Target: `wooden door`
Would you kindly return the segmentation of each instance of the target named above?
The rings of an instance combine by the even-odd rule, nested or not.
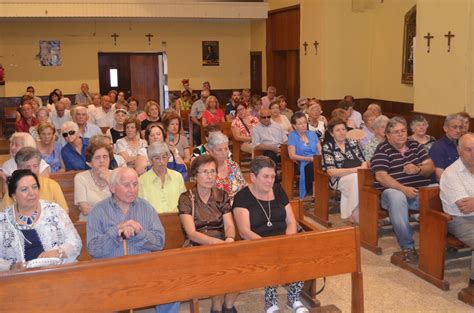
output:
[[[129,97],[131,93],[130,63],[129,54],[125,53],[99,53],[99,80],[100,92],[103,96],[113,89],[119,91],[124,91],[127,97]],[[118,76],[117,78],[118,86],[111,86],[110,69],[116,69]]]
[[[153,99],[159,102],[159,84],[158,61],[158,54],[132,54],[130,57],[131,83],[131,94],[139,101],[139,105],[143,108],[147,100]]]
[[[254,52],[250,52],[250,68],[251,78],[250,80],[251,84],[250,86],[252,94],[261,94],[262,90],[262,53],[261,51],[258,51]]]

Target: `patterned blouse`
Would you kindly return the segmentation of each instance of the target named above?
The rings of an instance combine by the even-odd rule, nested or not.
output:
[[[407,138],[413,140],[417,142],[421,145],[422,145],[425,150],[429,153],[429,151],[431,147],[436,140],[433,136],[427,135],[424,136],[427,138],[427,142],[425,143],[420,143],[412,136],[410,136]]]
[[[252,131],[255,126],[259,123],[258,118],[251,116],[250,121],[251,122],[245,125],[248,127],[245,127],[244,123],[243,123],[241,118],[237,117],[232,121],[231,127],[235,127],[238,128],[241,135],[247,137],[252,137]]]
[[[345,162],[352,163],[352,162],[356,163],[360,162],[361,163],[365,161],[365,159],[356,139],[346,138],[345,143],[345,151],[344,153],[334,141],[330,141],[326,142],[323,146],[322,153],[323,157],[322,159],[323,167],[326,171],[329,169],[340,168],[344,168]],[[336,188],[340,177],[332,176],[330,179],[330,187],[334,189]]]
[[[216,188],[221,189],[227,192],[229,195],[229,197],[232,204],[233,200],[236,193],[246,186],[248,186],[241,172],[239,165],[235,162],[231,160],[226,160],[228,168],[228,173],[227,177],[222,177],[216,176]]]
[[[367,144],[364,146],[363,150],[363,154],[366,160],[370,161],[370,160],[373,156],[378,145],[384,141],[384,139],[380,140],[375,136],[370,140],[369,140]]]
[[[51,154],[42,154],[41,157],[50,167],[50,173],[54,173],[58,172],[61,167],[62,158],[61,154],[61,150],[62,148],[60,143],[56,142],[55,141],[53,150]]]

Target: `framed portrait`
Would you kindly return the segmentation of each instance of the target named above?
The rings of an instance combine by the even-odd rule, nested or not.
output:
[[[404,27],[403,47],[402,70],[402,77],[401,82],[404,84],[413,84],[414,68],[414,47],[415,49],[414,42],[416,35],[416,6],[414,6],[405,14]]]
[[[39,53],[38,55],[41,66],[61,66],[61,55],[60,40],[39,40]]]
[[[202,65],[205,66],[219,66],[219,42],[217,41],[202,41]]]

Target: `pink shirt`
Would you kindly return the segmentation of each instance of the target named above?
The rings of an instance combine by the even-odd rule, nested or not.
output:
[[[222,122],[224,118],[224,114],[223,110],[219,108],[214,114],[212,113],[208,110],[204,111],[202,115],[202,118],[205,118],[208,124],[210,125],[214,125],[218,124]]]

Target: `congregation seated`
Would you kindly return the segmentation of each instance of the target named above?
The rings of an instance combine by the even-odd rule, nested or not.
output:
[[[429,151],[429,154],[434,163],[435,169],[436,180],[439,181],[441,175],[445,169],[457,160],[459,156],[458,151],[458,141],[461,136],[463,125],[463,120],[461,116],[457,114],[451,114],[446,117],[443,127],[446,136],[444,136],[433,143]]]
[[[229,138],[221,132],[214,132],[209,135],[208,142],[208,150],[210,155],[214,157],[217,163],[217,174],[215,178],[215,186],[227,192],[232,203],[235,194],[241,189],[246,186],[246,182],[237,163],[228,158],[229,152]]]
[[[253,152],[253,148],[251,143],[252,135],[253,128],[258,124],[258,119],[250,115],[247,107],[245,103],[237,99],[237,103],[235,104],[236,116],[232,121],[231,127],[233,138],[241,143],[240,147],[242,151],[252,154]]]
[[[375,115],[377,117],[381,115],[382,115],[382,110],[379,104],[375,103],[368,104],[367,111],[372,111]]]
[[[50,113],[49,122],[54,125],[55,129],[56,129],[56,133],[60,134],[63,124],[69,121],[73,121],[71,116],[70,111],[67,107],[70,103],[69,98],[63,98],[56,102],[54,106],[55,110]],[[59,135],[58,140],[63,147],[65,144],[65,139],[60,136]]]
[[[340,106],[347,111],[349,121],[353,121],[355,123],[355,127],[353,128],[361,128],[361,126],[362,122],[363,122],[361,113],[355,110],[354,108],[355,104],[355,100],[353,96],[349,95],[346,95],[343,100],[344,104],[344,105]],[[345,105],[348,104],[348,106]]]
[[[262,104],[262,108],[264,108],[269,109],[272,102],[272,101],[276,99],[276,95],[277,91],[276,87],[272,86],[269,86],[267,89],[267,94],[261,98]]]
[[[93,93],[91,97],[91,104],[90,104],[87,106],[88,112],[91,122],[92,122],[92,117],[93,113],[92,112],[96,109],[100,108],[101,106],[101,97],[100,93]]]
[[[224,115],[224,111],[219,107],[219,103],[216,97],[211,95],[206,100],[206,109],[202,114],[202,119],[201,123],[204,128],[209,126],[212,125],[217,125],[225,121]]]
[[[289,132],[292,131],[292,127],[290,122],[288,118],[280,112],[280,102],[278,99],[274,99],[270,105],[269,107],[271,118],[271,122],[280,125],[284,132],[287,136]]]
[[[188,141],[186,137],[182,131],[182,126],[181,119],[177,113],[173,112],[168,112],[163,118],[163,127],[165,131],[166,135],[166,142],[169,146],[171,151],[174,155],[179,155],[185,162],[189,162],[191,158],[191,148]]]
[[[75,95],[75,102],[74,100],[75,105],[85,105],[85,107],[86,107],[92,103],[92,96],[90,92],[89,94],[89,85],[86,83],[82,83],[80,87],[80,91],[81,90],[78,94]]]
[[[260,111],[262,103],[261,102],[261,97],[258,95],[253,95],[250,100],[250,103],[248,107],[249,109],[249,113],[251,116],[258,117],[258,112]]]
[[[180,99],[179,97],[175,102],[175,110],[181,117],[181,110],[188,111],[186,110],[190,110],[192,105],[191,94],[188,90],[183,90],[180,95]]]
[[[280,146],[287,141],[287,137],[284,130],[280,125],[276,123],[271,120],[271,114],[269,109],[261,109],[258,115],[259,120],[259,124],[254,127],[252,134],[252,144],[255,150],[263,151],[263,155],[270,157],[273,161],[277,164],[281,162],[280,151]]]
[[[119,91],[117,94],[117,99],[115,109],[124,109],[126,110],[128,103],[126,99],[125,98],[125,92],[123,91]]]
[[[346,124],[346,130],[349,132],[355,129],[355,123],[348,117],[348,113],[349,112],[344,109],[338,107],[331,112],[331,119],[336,119],[334,118],[342,119]],[[325,142],[333,140],[331,135],[327,128],[324,134],[324,140]],[[344,105],[348,106],[348,104],[342,104],[343,107]]]
[[[191,108],[190,117],[192,125],[192,134],[194,145],[196,146],[201,144],[201,131],[202,115],[206,108],[206,103],[207,99],[210,95],[210,91],[207,89],[203,89],[200,94],[200,99],[199,99],[193,103]]]
[[[178,212],[178,201],[180,194],[186,190],[183,177],[179,172],[168,168],[169,161],[171,154],[167,144],[163,142],[155,142],[148,146],[148,158],[151,163],[151,169],[146,172],[139,177],[139,196],[149,202],[159,214],[164,213]]]
[[[366,161],[370,163],[370,161],[373,156],[378,145],[382,143],[386,139],[385,132],[386,126],[389,120],[389,118],[384,115],[379,115],[381,116],[376,117],[372,124],[372,127],[374,135],[363,147],[363,154]]]
[[[336,117],[344,119],[346,122],[347,126],[353,129],[359,128],[359,127],[362,122],[362,118],[361,114],[353,109],[353,103],[349,101],[341,100],[338,104],[336,109],[331,113],[331,117],[334,118]],[[356,122],[353,118],[358,118],[356,117],[360,116],[360,121]],[[355,112],[359,113],[357,114],[353,113]],[[355,116],[352,115],[355,114]]]
[[[226,104],[225,109],[225,120],[230,122],[234,120],[235,117],[236,119],[237,113],[237,103],[242,102],[241,99],[241,92],[238,90],[233,90],[232,93],[230,101]]]
[[[210,125],[204,129],[204,133],[205,143],[201,144],[193,149],[192,154],[191,161],[195,158],[200,155],[203,155],[208,153],[208,139],[210,134],[216,132],[221,132],[221,129],[219,125]],[[231,152],[229,150],[229,157],[231,156]]]
[[[90,140],[90,145],[86,148],[85,157],[91,169],[82,172],[75,175],[74,180],[74,204],[78,206],[80,212],[79,220],[86,221],[92,209],[97,203],[110,196],[109,184],[110,178],[110,163],[113,158],[113,152],[111,147],[107,142],[99,140],[95,136]]]
[[[313,155],[321,155],[321,145],[316,133],[308,130],[308,122],[305,113],[300,111],[293,114],[291,119],[291,123],[294,129],[288,136],[288,152],[290,159],[298,163],[299,177],[299,196],[301,200],[307,195],[312,195],[313,193],[314,172],[313,161]]]
[[[301,96],[297,101],[297,106],[300,110],[298,111],[305,113],[305,112],[307,108],[309,103],[309,99],[307,97]],[[291,118],[290,119],[291,121]]]
[[[115,153],[120,154],[126,162],[127,166],[135,169],[139,175],[145,172],[148,164],[147,153],[146,151],[147,143],[144,139],[141,138],[140,126],[140,122],[136,119],[132,118],[128,118],[124,123],[124,127],[126,136],[120,139],[118,139],[115,145]]]
[[[68,213],[69,209],[63,193],[58,183],[52,179],[39,175],[40,164],[42,159],[40,152],[36,148],[30,147],[23,147],[15,154],[15,161],[18,169],[27,169],[32,171],[36,175],[41,186],[39,193],[40,199],[56,203]],[[1,203],[1,209],[5,208],[13,204],[14,200],[7,194],[5,194]]]
[[[276,165],[270,158],[263,156],[259,156],[250,161],[251,179],[252,183],[237,193],[233,203],[233,211],[240,237],[245,240],[249,240],[280,235],[289,235],[297,233],[297,223],[289,200],[280,184],[275,184],[276,170]],[[300,294],[304,285],[303,281],[290,283],[288,289],[288,305],[292,310],[292,312],[301,313],[310,312],[304,306],[300,300]],[[278,297],[276,286],[265,287],[265,313],[279,312]]]
[[[362,152],[357,141],[347,137],[347,132],[345,122],[340,119],[331,119],[328,124],[328,129],[334,140],[325,142],[322,149],[322,159],[323,167],[330,177],[329,184],[332,189],[341,191],[340,211],[342,219],[350,218],[351,222],[359,224],[359,205],[358,182],[357,170],[360,168],[367,168],[368,166],[365,160]]]
[[[82,106],[78,106],[71,110],[72,120],[78,125],[79,131],[79,135],[83,138],[90,138],[96,135],[102,134],[101,129],[97,125],[88,122],[89,116],[86,107]]]
[[[448,231],[462,241],[471,249],[474,249],[474,160],[474,134],[468,133],[460,137],[458,148],[459,158],[442,172],[440,182],[440,197],[442,201],[443,210],[453,218],[448,223]],[[474,250],[472,252],[470,279],[466,291],[474,298]]]
[[[417,142],[424,147],[428,153],[432,145],[436,139],[432,136],[427,134],[427,132],[429,125],[427,120],[421,115],[417,115],[412,118],[410,125],[410,130],[412,131],[412,135],[408,138]]]
[[[63,97],[55,90],[53,90],[53,91],[49,93],[48,100],[47,104],[46,105],[47,109],[51,112],[55,111],[55,107],[56,103]]]
[[[463,128],[461,132],[461,135],[463,135],[469,132],[470,127],[470,123],[471,117],[467,112],[463,111],[458,113],[462,118],[463,122]]]
[[[32,86],[28,86],[26,89],[27,93],[30,93],[33,98],[33,100],[37,103],[38,107],[42,107],[43,106],[43,102],[41,98],[35,95],[35,88]]]
[[[430,185],[430,178],[434,171],[434,165],[424,147],[417,142],[413,140],[408,139],[407,132],[407,124],[405,119],[401,117],[393,117],[387,124],[385,133],[388,139],[378,146],[371,160],[371,168],[375,175],[375,188],[381,191],[381,207],[388,211],[393,228],[399,244],[402,250],[403,258],[407,263],[416,264],[418,261],[418,255],[415,249],[415,243],[413,237],[413,231],[408,219],[409,209],[414,210],[419,210],[418,195],[418,188]]]
[[[147,128],[149,124],[154,123],[159,123],[161,122],[160,111],[160,107],[158,103],[154,100],[148,100],[144,108],[144,111],[146,115],[145,119],[141,121],[141,130],[143,131]]]
[[[80,253],[82,245],[81,240],[74,226],[65,210],[55,203],[40,199],[41,184],[37,176],[31,170],[21,169],[14,172],[8,183],[8,195],[15,199],[15,205],[8,206],[0,215],[0,243],[2,247],[0,251],[0,272],[14,268],[23,268],[26,262],[40,258],[56,258],[57,264],[74,262]]]
[[[215,159],[211,156],[207,154],[196,157],[191,166],[191,172],[196,181],[196,186],[181,194],[179,198],[179,211],[181,223],[185,233],[186,240],[184,244],[185,247],[219,244],[230,242],[234,242],[236,233],[232,213],[232,209],[228,194],[223,190],[214,187],[215,179],[217,172],[217,164]],[[225,295],[212,297],[211,313],[232,313],[237,312],[233,306],[238,294],[227,294]]]
[[[146,117],[146,113],[145,115],[144,111],[139,108],[139,103],[137,99],[133,97],[129,97],[127,100],[128,105],[127,103],[128,113],[130,118],[137,118],[141,121],[140,122],[144,120]]]
[[[152,205],[138,196],[139,183],[137,174],[134,169],[124,167],[113,170],[110,179],[110,187],[111,196],[96,204],[89,215],[87,226],[87,249],[92,258],[98,259],[148,253],[162,250],[165,243],[164,230],[159,217]],[[179,312],[179,303],[157,305],[157,312]],[[127,242],[126,251],[124,251],[123,239]]]
[[[375,136],[373,125],[374,121],[377,117],[377,116],[375,112],[371,110],[366,110],[362,116],[363,118],[362,130],[364,134],[363,138],[360,139],[360,146],[363,151],[365,147]]]
[[[23,100],[20,109],[20,118],[17,122],[16,120],[15,131],[18,132],[25,132],[29,133],[30,129],[31,128],[36,126],[39,122],[35,116],[34,113],[35,113],[33,107],[31,103],[34,100],[25,100],[24,102]]]
[[[126,135],[124,125],[125,120],[130,116],[126,110],[124,109],[116,109],[115,114],[114,121],[115,119],[115,125],[111,128],[110,128],[106,131],[106,135],[110,137],[111,138],[114,145],[116,144],[117,140],[124,138]],[[132,118],[136,119],[136,115],[130,118]]]
[[[76,123],[69,121],[63,124],[61,128],[61,134],[63,138],[65,138],[66,142],[61,151],[61,156],[65,166],[66,171],[77,170],[85,170],[90,169],[86,162],[85,155],[86,150],[89,144],[89,139],[83,138],[79,135],[79,129]]]
[[[36,141],[39,141],[38,128],[41,123],[49,122],[49,112],[47,108],[45,107],[41,107],[36,111],[35,115],[38,121],[38,123],[36,126],[32,127],[30,127],[29,132]]]
[[[318,99],[313,98],[308,100],[308,104],[306,110],[305,109],[306,116],[308,120],[308,129],[311,131],[316,133],[321,141],[323,141],[325,133],[327,126],[327,122],[326,118],[322,114],[322,109]]]
[[[113,101],[109,95],[105,95],[100,97],[100,107],[95,107],[95,109],[90,111],[89,112],[91,118],[91,122],[100,128],[109,128],[113,127],[114,123],[115,113],[115,108],[113,105]]]
[[[293,115],[293,111],[289,108],[287,106],[287,100],[285,96],[283,95],[279,95],[277,98],[279,102],[280,108],[280,113],[286,116],[288,120],[291,120],[291,116]]]

